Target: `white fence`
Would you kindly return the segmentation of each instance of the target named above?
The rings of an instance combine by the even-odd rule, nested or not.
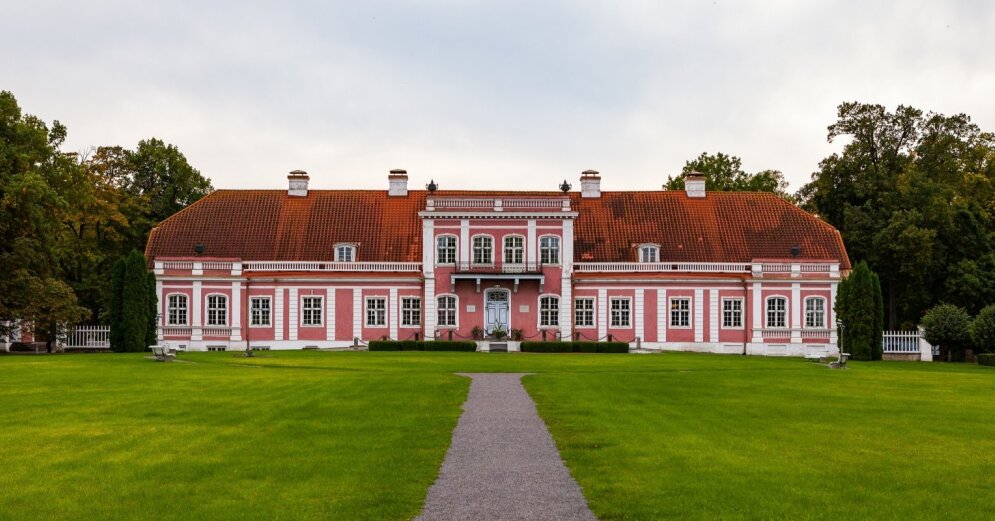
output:
[[[62,344],[63,348],[76,349],[110,349],[109,337],[110,326],[76,326],[68,332],[65,340]]]
[[[934,357],[938,355],[938,348],[929,344],[923,337],[922,330],[914,330],[910,331],[884,331],[883,336],[882,345],[884,354],[899,355],[912,355],[919,354],[922,361],[931,361]]]

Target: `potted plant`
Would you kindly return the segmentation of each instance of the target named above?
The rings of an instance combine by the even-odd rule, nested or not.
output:
[[[494,338],[498,340],[501,340],[506,337],[508,333],[499,325],[493,329],[491,333]]]
[[[484,331],[479,325],[473,327],[471,331],[471,335],[473,339],[478,340],[482,340],[484,336]]]
[[[524,337],[523,330],[518,328],[514,328],[510,330],[510,336],[511,340],[516,341],[522,341]]]

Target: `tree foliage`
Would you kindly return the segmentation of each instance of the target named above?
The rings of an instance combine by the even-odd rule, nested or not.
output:
[[[148,271],[145,257],[135,249],[126,258],[120,259],[116,262],[113,269],[115,294],[111,296],[112,308],[111,337],[112,349],[117,352],[141,352],[155,342],[157,310],[155,292],[154,279]]]
[[[743,171],[740,157],[726,155],[721,152],[714,154],[702,152],[697,158],[687,161],[682,170],[682,176],[673,177],[667,176],[666,190],[684,190],[684,175],[693,172],[699,172],[706,175],[706,190],[715,191],[738,191],[773,192],[791,201],[792,197],[787,191],[788,184],[781,172],[776,170],[763,170],[752,174]]]
[[[838,107],[837,121],[828,127],[828,140],[844,139],[843,151],[825,158],[810,182],[799,191],[798,198],[804,208],[814,212],[841,230],[848,252],[853,260],[865,260],[880,276],[890,329],[916,324],[924,311],[939,302],[951,302],[976,313],[985,303],[995,300],[995,258],[992,246],[995,228],[991,213],[995,210],[995,135],[982,131],[964,114],[947,116],[901,105],[891,112],[879,104],[845,103]]]
[[[841,282],[838,289],[835,311],[842,327],[839,333],[840,348],[845,352],[849,352],[854,360],[880,360],[882,356],[882,339],[883,309],[880,286],[877,275],[871,271],[865,262],[860,262],[854,268],[848,277]]]
[[[952,355],[959,358],[970,345],[971,318],[967,311],[960,307],[950,304],[940,304],[928,310],[923,317],[922,322],[924,337],[930,344],[937,346],[950,357]]]
[[[990,304],[981,310],[972,322],[971,333],[971,339],[976,352],[995,353],[995,304]]]

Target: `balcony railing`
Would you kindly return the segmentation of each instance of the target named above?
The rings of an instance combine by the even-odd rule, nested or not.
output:
[[[764,274],[790,275],[794,277],[803,273],[820,273],[833,274],[837,264],[821,262],[813,263],[724,263],[702,262],[579,262],[574,264],[574,271],[581,273],[624,273],[628,272],[647,273],[720,273],[749,274],[756,268],[757,273]]]
[[[483,263],[459,262],[455,264],[455,272],[462,274],[538,274],[542,272],[543,264],[538,262],[508,263]]]
[[[761,330],[761,336],[764,340],[773,339],[788,339],[797,336],[804,340],[815,339],[828,339],[831,335],[831,330],[824,328],[803,328],[799,329],[787,328],[765,328]]]
[[[417,262],[333,262],[311,261],[252,261],[244,263],[244,271],[312,271],[316,272],[337,271],[376,272],[421,272],[421,263]]]
[[[431,197],[426,201],[426,211],[459,211],[463,210],[480,211],[486,210],[499,212],[504,211],[538,211],[542,212],[557,211],[570,211],[570,199],[566,197],[465,197]]]

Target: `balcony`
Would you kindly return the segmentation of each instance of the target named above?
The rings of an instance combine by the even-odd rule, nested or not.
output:
[[[538,280],[541,293],[544,283],[543,264],[536,262],[512,263],[505,263],[497,262],[488,264],[465,262],[459,262],[454,265],[454,270],[450,277],[451,282],[454,286],[458,280],[470,280],[475,281],[477,293],[481,292],[481,280],[507,280],[513,283],[513,291],[517,292],[521,280]]]

